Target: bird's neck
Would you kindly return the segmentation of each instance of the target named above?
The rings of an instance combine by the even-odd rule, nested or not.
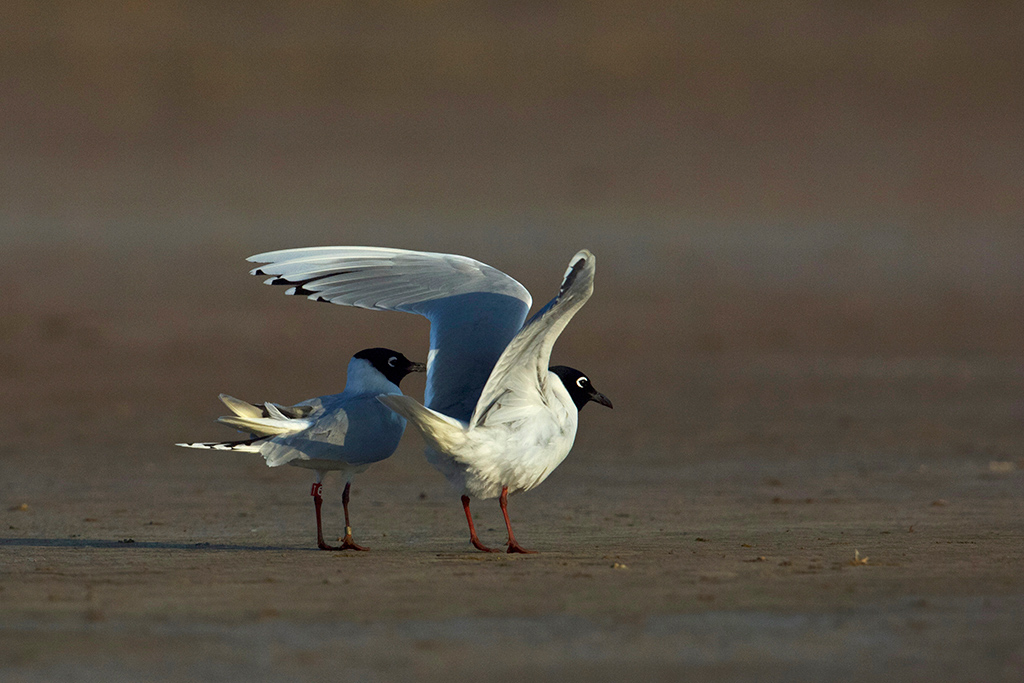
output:
[[[362,393],[377,394],[386,394],[401,393],[399,387],[389,380],[372,366],[366,359],[353,358],[348,365],[345,392],[356,394]]]

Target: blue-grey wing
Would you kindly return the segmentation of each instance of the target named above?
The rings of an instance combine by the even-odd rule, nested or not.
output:
[[[516,280],[496,269],[472,259],[456,255],[372,247],[314,247],[269,252],[249,257],[249,261],[265,264],[253,269],[252,274],[268,276],[267,283],[288,286],[287,294],[304,295],[313,300],[377,310],[403,311],[426,316],[431,324],[425,406],[459,419],[468,420],[493,368],[506,346],[521,328],[532,302],[529,292]]]
[[[301,431],[277,436],[270,439],[261,446],[261,452],[272,467],[295,459],[336,461],[356,465],[367,465],[387,458],[396,450],[406,426],[406,421],[379,402],[373,393],[353,397],[339,394],[313,399],[319,409],[308,428]]]

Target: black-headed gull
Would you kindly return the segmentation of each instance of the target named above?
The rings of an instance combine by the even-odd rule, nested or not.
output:
[[[541,483],[567,455],[575,438],[579,409],[589,400],[611,407],[611,401],[595,390],[584,374],[563,366],[548,369],[553,344],[566,325],[592,294],[596,259],[588,250],[579,251],[570,262],[557,296],[523,325],[533,298],[515,279],[483,263],[458,255],[369,247],[317,247],[273,251],[248,258],[260,265],[251,274],[269,276],[267,284],[288,286],[287,294],[306,296],[313,300],[377,310],[396,310],[424,315],[431,323],[425,403],[382,394],[379,400],[411,421],[426,441],[426,458],[460,491],[473,546],[491,552],[477,537],[469,508],[470,498],[499,498],[508,533],[508,552],[528,552],[515,540],[507,512],[507,494],[531,489]]]
[[[401,353],[385,348],[372,348],[355,353],[348,365],[346,383],[342,393],[318,397],[288,407],[268,402],[258,406],[221,393],[220,398],[234,414],[218,418],[219,422],[250,434],[251,439],[229,442],[178,443],[184,447],[257,453],[264,457],[268,466],[292,465],[314,470],[315,480],[311,492],[315,505],[318,548],[325,550],[367,550],[353,542],[348,507],[352,476],[366,470],[372,464],[388,458],[396,449],[407,425],[405,420],[378,402],[379,395],[401,395],[399,384],[407,374],[426,370],[425,364],[410,361]],[[340,471],[346,482],[342,498],[345,518],[345,535],[340,546],[330,546],[324,541],[321,522],[322,480],[327,471]]]

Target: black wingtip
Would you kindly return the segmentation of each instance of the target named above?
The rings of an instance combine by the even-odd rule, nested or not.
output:
[[[572,264],[564,279],[559,291],[559,295],[563,294],[571,287],[578,275],[585,266],[587,261],[586,257],[582,257]]]

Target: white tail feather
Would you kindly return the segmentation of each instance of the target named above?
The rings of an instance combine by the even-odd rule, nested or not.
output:
[[[247,402],[223,393],[219,395],[220,400],[236,415],[243,417],[259,418],[263,416],[263,410],[259,407]]]
[[[264,405],[268,413],[269,417],[278,420],[288,420],[289,418],[281,412],[280,408],[275,404],[267,401]]]
[[[218,418],[218,422],[235,428],[241,431],[253,434],[262,437],[293,433],[308,428],[312,423],[308,420],[295,420],[284,417],[278,418],[252,418],[236,416],[223,416]]]

